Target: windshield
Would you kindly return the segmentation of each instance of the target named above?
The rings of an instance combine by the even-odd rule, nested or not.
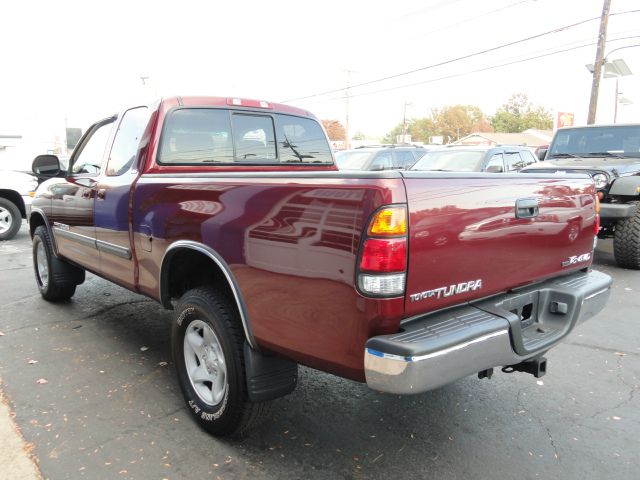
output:
[[[461,150],[435,150],[426,153],[411,169],[412,170],[471,171],[480,171],[482,160],[485,154],[485,151]]]
[[[368,161],[372,157],[372,152],[360,151],[343,151],[335,153],[335,157],[337,165],[340,170],[360,170],[364,169]]]
[[[587,156],[592,155],[607,155],[631,157],[640,157],[640,126],[611,126],[607,127],[594,127],[559,130],[548,153],[548,158],[577,155]]]

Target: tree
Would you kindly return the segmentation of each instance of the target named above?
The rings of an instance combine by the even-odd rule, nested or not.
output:
[[[346,131],[344,126],[337,120],[321,120],[322,123],[328,136],[331,141],[342,141],[346,140]]]
[[[413,141],[429,142],[430,137],[437,136],[442,136],[447,140],[452,141],[474,132],[482,132],[493,131],[487,118],[479,107],[472,105],[456,105],[432,110],[429,116],[423,118],[407,120],[407,133],[411,135]],[[383,143],[394,143],[397,136],[402,134],[402,122],[393,128],[382,140]]]
[[[529,100],[527,95],[523,93],[518,93],[512,95],[507,102],[499,109],[491,119],[491,124],[496,132],[519,133],[531,128],[545,129],[549,129],[553,128],[553,119],[552,114],[541,106],[534,106]]]

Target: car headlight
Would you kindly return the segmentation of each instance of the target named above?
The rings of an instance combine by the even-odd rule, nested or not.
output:
[[[596,188],[599,189],[603,189],[607,186],[608,182],[608,178],[606,174],[602,173],[597,173],[592,176],[592,177],[595,183]]]

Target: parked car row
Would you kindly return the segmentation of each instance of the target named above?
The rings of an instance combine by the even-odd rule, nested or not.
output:
[[[354,170],[375,171],[397,169],[408,169],[427,153],[428,150],[422,147],[387,145],[371,145],[348,150],[339,151],[335,153],[336,164],[340,170]]]
[[[362,147],[335,153],[337,166],[341,170],[353,170],[374,171],[395,169],[400,170],[438,171],[481,172],[497,173],[518,171],[539,161],[527,147],[512,145],[486,146],[474,146],[452,145],[431,149],[422,147],[387,145]]]

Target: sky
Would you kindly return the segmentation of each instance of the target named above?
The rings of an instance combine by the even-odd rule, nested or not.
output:
[[[88,1],[52,0],[39,2],[23,0],[4,3],[2,9],[0,91],[0,134],[18,134],[42,140],[64,133],[64,126],[87,128],[91,123],[133,104],[146,103],[155,97],[171,95],[206,95],[251,98],[288,103],[307,109],[320,118],[345,121],[347,106],[345,86],[349,85],[350,132],[359,131],[374,139],[385,134],[404,118],[426,117],[432,109],[454,104],[473,104],[490,116],[515,93],[526,93],[532,102],[554,112],[574,112],[576,124],[585,124],[592,78],[585,65],[594,63],[603,0],[525,0],[289,1],[162,1],[130,0]],[[610,16],[605,53],[612,59],[623,58],[635,75],[619,78],[619,91],[634,104],[619,106],[618,122],[640,122],[640,12]],[[615,78],[601,81],[597,122],[612,123],[615,100]],[[611,13],[640,10],[639,0],[612,0]],[[521,40],[557,30],[527,41]]]

